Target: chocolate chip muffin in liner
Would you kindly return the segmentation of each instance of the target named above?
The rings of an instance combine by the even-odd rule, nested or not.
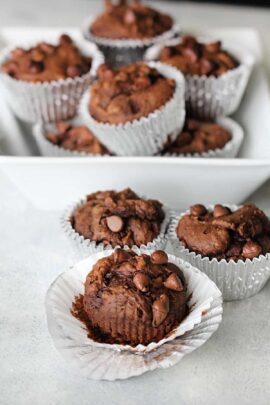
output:
[[[168,147],[165,151],[161,152],[161,156],[172,157],[181,157],[204,158],[235,158],[238,154],[244,138],[244,132],[242,127],[234,120],[230,118],[226,117],[220,117],[215,120],[216,123],[224,128],[230,132],[231,138],[224,146],[223,148],[214,149],[206,152],[198,153],[199,152],[193,153],[178,153],[171,151]]]
[[[138,247],[152,249],[164,249],[167,243],[167,238],[166,233],[171,219],[172,211],[167,207],[154,200],[149,200],[136,194],[136,197],[146,202],[153,201],[159,204],[162,212],[163,218],[156,219],[156,212],[148,219],[146,213],[144,217],[143,208],[141,212],[128,214],[123,212],[120,214],[113,208],[101,215],[101,219],[98,218],[97,213],[93,214],[92,217],[95,217],[94,232],[98,226],[99,238],[103,240],[110,238],[116,242],[109,241],[103,242],[92,240],[76,230],[74,224],[74,214],[84,207],[87,201],[87,197],[81,199],[68,207],[61,219],[61,226],[75,250],[79,253],[80,257],[85,257],[91,254],[105,250],[109,250],[121,244],[121,247],[126,248]],[[155,235],[152,240],[146,243],[136,245],[135,238],[140,241],[142,238],[138,236],[139,229],[134,223],[134,218],[138,220],[140,224],[139,228],[143,231],[150,231],[146,226],[151,226],[150,235]],[[105,224],[104,221],[109,215],[110,221],[112,217],[119,221],[119,214],[123,227],[123,232],[110,224]],[[125,231],[125,227],[133,227],[132,231],[133,237],[131,243],[127,244],[125,238],[129,234],[128,230]],[[134,193],[129,188],[120,192],[116,192],[116,194],[125,193]],[[156,233],[153,223],[159,223],[159,231]],[[82,220],[80,226],[85,222],[87,213],[83,213]],[[101,230],[99,227],[102,220]],[[123,209],[119,207],[118,211]],[[90,193],[90,196],[95,195]],[[125,241],[122,244],[122,239]]]
[[[192,74],[184,74],[185,78],[186,88],[185,95],[187,110],[189,114],[195,117],[205,119],[214,119],[221,116],[225,116],[233,114],[239,107],[249,80],[250,75],[255,62],[254,56],[245,49],[237,45],[225,44],[224,47],[235,59],[239,64],[236,68],[229,70],[225,73],[217,77],[211,76]],[[167,46],[174,46],[181,43],[181,38],[166,41],[162,44],[155,45],[147,50],[143,58],[148,61],[159,60],[159,56],[163,48]],[[213,39],[205,38],[199,38],[201,43],[213,42]]]
[[[0,80],[3,85],[8,102],[15,115],[22,120],[33,123],[40,121],[50,122],[68,119],[75,115],[82,96],[86,90],[96,77],[96,73],[98,66],[104,62],[104,57],[95,44],[82,40],[72,40],[83,55],[92,59],[90,71],[80,76],[44,82],[34,82],[16,79],[4,72],[0,70]],[[8,61],[13,50],[20,48],[27,50],[46,40],[48,44],[57,45],[59,36],[48,40],[45,38],[40,38],[34,41],[25,41],[14,46],[10,46],[2,50],[0,54],[0,68],[7,61]]]
[[[33,134],[35,138],[42,156],[61,157],[90,157],[111,156],[110,152],[97,141],[100,145],[98,152],[90,152],[82,150],[70,149],[54,143],[50,141],[46,136],[50,133],[56,133],[57,131],[56,127],[57,123],[52,123],[38,122],[33,128]],[[82,126],[84,125],[79,117],[76,117],[67,121],[63,121],[63,123],[69,124],[73,127]]]
[[[135,62],[143,59],[143,55],[150,46],[161,43],[174,37],[180,33],[180,27],[178,23],[174,22],[171,28],[162,34],[152,38],[140,39],[112,39],[99,37],[90,32],[90,28],[95,18],[91,17],[84,20],[82,28],[84,38],[96,44],[105,56],[106,61],[110,66],[115,67]]]
[[[158,341],[152,341],[146,345],[139,344],[135,346],[128,344],[120,344],[110,340],[110,343],[94,340],[85,324],[74,315],[74,301],[85,292],[85,282],[90,276],[98,261],[112,255],[113,250],[97,253],[78,263],[71,269],[61,274],[52,284],[47,293],[46,304],[48,327],[55,345],[69,365],[76,367],[85,377],[96,380],[107,380],[126,379],[159,368],[166,368],[175,364],[188,354],[206,342],[217,329],[222,319],[222,302],[221,293],[213,282],[205,275],[183,260],[172,255],[168,255],[168,260],[171,266],[177,266],[182,272],[186,285],[187,313],[180,323],[173,328],[170,333]],[[145,294],[141,291],[135,292],[138,298]],[[109,314],[114,319],[118,328],[122,322],[118,323],[113,314]],[[153,251],[144,250],[143,254],[150,255]],[[171,304],[172,295],[169,291],[169,309]],[[143,253],[138,249],[132,250],[139,255]],[[129,288],[134,289],[132,280]],[[133,322],[130,329],[135,331]],[[113,291],[117,293],[117,286]],[[120,290],[118,297],[122,297]],[[137,281],[135,285],[140,287]],[[144,328],[144,322],[140,327]]]
[[[181,131],[184,123],[185,115],[185,104],[184,99],[185,83],[183,75],[174,68],[158,62],[148,62],[148,67],[156,69],[164,78],[175,80],[175,89],[172,98],[161,107],[148,115],[122,124],[113,124],[100,122],[93,118],[89,111],[89,104],[91,97],[91,89],[85,93],[81,102],[80,111],[83,121],[96,135],[103,144],[116,155],[129,156],[150,156],[159,152],[167,141],[169,134],[172,142],[177,135],[177,131]]]
[[[171,222],[168,232],[168,236],[176,255],[189,262],[192,266],[196,267],[206,274],[210,279],[214,281],[222,293],[224,301],[239,300],[247,298],[256,294],[262,289],[270,277],[270,253],[266,252],[259,254],[257,257],[249,258],[247,253],[246,258],[234,256],[237,253],[232,251],[232,255],[227,258],[222,258],[208,257],[190,250],[186,247],[183,241],[179,240],[177,233],[177,229],[179,222],[185,215],[190,214],[190,210],[179,215],[175,214]],[[241,207],[234,205],[225,204],[221,207],[228,209],[233,213]],[[214,211],[215,206],[211,205],[206,208],[210,213]],[[211,242],[208,247],[215,246]],[[245,226],[249,227],[249,223]],[[234,250],[238,247],[234,246]],[[221,206],[218,204],[218,208]]]

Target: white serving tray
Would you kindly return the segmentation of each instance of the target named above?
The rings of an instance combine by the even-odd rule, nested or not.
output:
[[[210,203],[220,202],[239,203],[245,199],[270,177],[270,95],[267,81],[262,62],[262,51],[259,37],[253,29],[219,29],[204,32],[204,34],[229,41],[245,46],[256,56],[257,63],[243,101],[239,110],[234,117],[245,129],[245,140],[238,159],[202,159],[154,157],[142,157],[74,158],[45,158],[40,156],[29,125],[19,122],[15,119],[5,101],[4,92],[0,90],[0,154],[0,167],[34,205],[43,209],[61,209],[71,202],[87,193],[100,189],[130,187],[152,197],[156,197],[175,208],[184,208],[195,202]],[[66,28],[53,29],[49,28],[5,28],[0,31],[0,46],[15,43],[17,39],[23,40],[43,37],[48,40],[56,32],[68,32],[77,37],[81,34],[78,29]]]

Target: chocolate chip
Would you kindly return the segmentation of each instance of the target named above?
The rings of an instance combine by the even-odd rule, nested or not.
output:
[[[261,246],[257,243],[253,241],[247,241],[243,247],[242,255],[245,257],[243,258],[252,259],[259,256],[262,252],[262,250]]]
[[[39,47],[40,49],[47,54],[53,54],[55,50],[55,47],[52,45],[45,42],[41,43],[40,42]]]
[[[31,59],[36,62],[40,62],[44,60],[45,56],[45,55],[42,51],[37,49],[33,49],[31,53]]]
[[[169,289],[180,292],[184,290],[183,286],[180,279],[178,277],[175,273],[172,273],[166,280],[164,283],[164,286]]]
[[[159,250],[157,250],[151,254],[151,259],[152,263],[156,264],[161,265],[168,263],[168,256],[166,252]]]
[[[125,14],[124,17],[124,22],[127,24],[133,24],[136,20],[136,16],[134,12],[132,10],[128,9]]]
[[[208,43],[204,45],[206,51],[210,53],[216,53],[220,51],[221,47],[221,42],[219,41],[215,41],[217,42]]]
[[[60,45],[71,44],[73,42],[70,36],[66,34],[62,34],[59,39],[59,41]]]
[[[191,63],[195,63],[197,61],[198,57],[198,56],[195,50],[191,48],[183,48],[182,50],[182,54],[188,58]]]
[[[115,233],[121,232],[122,228],[123,230],[124,223],[122,218],[116,215],[112,215],[112,216],[106,218],[107,225],[110,230]]]
[[[29,71],[34,74],[37,74],[43,71],[44,67],[44,65],[42,61],[38,62],[31,60],[29,64]]]
[[[200,61],[200,74],[203,75],[207,75],[211,72],[214,67],[213,63],[207,59],[206,58],[202,58]]]
[[[123,249],[122,249],[119,248],[114,251],[114,261],[120,263],[125,261],[129,259],[131,256],[129,252]]]
[[[225,215],[229,215],[231,213],[230,209],[220,204],[216,204],[214,208],[213,214],[214,218],[218,218]]]
[[[133,278],[133,281],[137,289],[141,291],[141,292],[145,292],[149,291],[150,280],[148,276],[145,274],[141,272],[137,272]]]
[[[70,129],[71,129],[71,125],[67,122],[63,121],[59,121],[55,123],[55,126],[57,130],[60,134],[64,134],[65,133]]]
[[[70,65],[72,66],[68,66],[66,71],[67,75],[68,76],[72,78],[80,76],[82,73],[81,68],[79,66],[75,65]]]
[[[158,327],[166,318],[168,314],[169,310],[169,299],[167,295],[163,293],[160,297],[155,300],[152,306],[153,321],[153,325],[154,327]]]
[[[21,57],[25,52],[25,50],[21,48],[17,47],[19,48],[15,48],[11,53],[12,57],[17,58],[17,57]]]
[[[207,210],[204,205],[198,204],[196,204],[191,207],[190,208],[190,214],[193,216],[200,217],[198,216],[203,216],[207,214]]]

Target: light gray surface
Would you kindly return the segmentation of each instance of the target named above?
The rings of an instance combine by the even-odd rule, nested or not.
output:
[[[269,283],[260,294],[245,301],[224,304],[224,321],[217,333],[201,348],[185,358],[181,363],[167,370],[154,372],[123,382],[95,382],[84,380],[64,363],[54,348],[47,330],[44,307],[44,299],[47,288],[54,278],[76,260],[60,230],[58,223],[59,213],[36,211],[17,191],[4,176],[0,174],[0,301],[0,404],[8,405],[33,404],[81,404],[126,404],[173,404],[251,404],[264,405],[270,402],[270,337]],[[78,25],[88,11],[95,9],[96,2],[75,0],[38,2],[30,1],[19,2],[14,0],[6,1],[0,0],[0,25]],[[182,4],[181,19],[192,26],[254,26],[265,34],[269,25],[270,11]],[[270,214],[270,182],[250,198]],[[173,11],[175,6],[166,4],[167,11]],[[269,36],[264,38],[265,45]]]

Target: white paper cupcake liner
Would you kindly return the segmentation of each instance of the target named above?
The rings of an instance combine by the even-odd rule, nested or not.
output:
[[[232,138],[224,147],[199,154],[199,153],[190,154],[190,153],[185,154],[181,154],[173,153],[166,152],[163,156],[170,157],[182,157],[205,158],[235,158],[238,154],[244,138],[244,132],[242,127],[235,121],[230,118],[226,117],[220,117],[214,121],[228,130],[231,134]]]
[[[247,298],[256,294],[262,289],[270,277],[270,254],[262,255],[252,260],[248,259],[246,261],[240,260],[236,262],[232,260],[228,262],[224,259],[219,261],[216,259],[209,259],[187,249],[178,238],[176,232],[177,226],[180,219],[190,211],[186,211],[180,215],[175,215],[171,222],[168,232],[168,236],[173,248],[175,255],[180,257],[184,260],[188,261],[191,265],[199,269],[207,275],[210,279],[214,281],[222,293],[224,301],[238,300]],[[240,206],[224,204],[234,212]],[[215,207],[211,205],[207,208],[212,210]]]
[[[155,68],[163,75],[168,78],[175,80],[176,86],[173,96],[165,105],[145,117],[123,124],[115,125],[96,121],[90,114],[89,109],[89,103],[91,95],[91,90],[86,92],[81,102],[80,112],[84,122],[93,132],[107,148],[117,155],[128,156],[150,156],[156,154],[162,149],[168,138],[169,134],[175,134],[174,139],[181,130],[183,126],[185,117],[185,109],[184,92],[185,84],[183,75],[180,72],[173,68],[158,62],[149,62],[149,66]]]
[[[253,67],[255,62],[253,55],[249,53],[246,49],[235,46],[227,46],[226,44],[225,49],[233,55],[240,63],[238,67],[229,71],[217,78],[213,76],[209,77],[196,75],[185,75],[186,85],[186,90],[185,94],[187,110],[194,116],[205,119],[214,119],[221,116],[225,116],[233,114],[238,108],[243,96]],[[161,44],[155,45],[147,50],[143,58],[148,61],[158,59],[162,48],[166,46],[175,45],[181,42],[181,38],[168,41]],[[199,38],[199,41],[206,42],[205,38]]]
[[[0,71],[0,80],[5,87],[7,99],[15,115],[25,121],[34,123],[41,120],[48,122],[63,120],[67,119],[75,115],[80,101],[85,91],[96,77],[96,73],[98,66],[104,62],[104,57],[95,44],[80,39],[80,41],[74,41],[77,46],[83,54],[92,58],[92,65],[90,71],[82,76],[74,78],[68,78],[50,82],[38,83],[33,83],[21,80],[17,80]],[[0,54],[0,66],[9,58],[10,53],[15,47],[11,46],[4,49]],[[44,41],[44,38],[30,42],[17,43],[17,47],[28,49],[34,46],[39,42]],[[57,44],[58,37],[49,43]]]
[[[101,242],[92,241],[79,234],[72,226],[72,217],[75,211],[82,205],[86,202],[86,198],[84,198],[79,201],[69,206],[60,220],[61,226],[64,232],[70,241],[75,251],[79,253],[81,257],[85,257],[91,254],[97,253],[106,250],[110,250],[114,248],[110,244],[106,245]],[[144,245],[139,246],[139,248],[144,249],[151,249],[153,250],[164,249],[167,243],[167,238],[166,233],[172,217],[172,212],[170,209],[163,205],[162,208],[165,214],[165,217],[161,225],[160,232],[158,236],[152,241]],[[125,249],[132,248],[137,248],[137,246],[128,247],[126,244]]]
[[[83,24],[83,35],[86,39],[95,43],[101,50],[105,56],[106,61],[110,66],[115,67],[125,64],[133,63],[139,60],[142,60],[145,52],[148,47],[157,44],[174,37],[180,33],[180,28],[178,23],[174,23],[171,29],[163,33],[163,34],[150,39],[139,40],[125,39],[111,39],[99,37],[94,35],[90,32],[90,28],[94,20],[93,16],[85,20]]]
[[[55,130],[54,124],[50,123],[38,122],[33,128],[33,133],[37,143],[42,156],[59,157],[100,157],[111,156],[108,154],[102,154],[104,155],[89,153],[82,151],[69,150],[55,144],[49,141],[46,136],[48,132]],[[76,118],[69,120],[70,124],[75,126],[79,125],[83,125],[80,118],[76,117]]]
[[[74,297],[84,293],[84,283],[87,275],[96,261],[111,254],[113,250],[95,254],[77,264],[70,270],[61,274],[49,288],[46,299],[46,306],[48,326],[56,347],[67,361],[78,368],[83,375],[90,379],[101,380],[109,380],[124,379],[141,374],[157,368],[166,368],[175,364],[185,355],[199,347],[208,340],[218,327],[222,318],[222,300],[220,292],[213,282],[197,269],[193,268],[190,264],[174,256],[169,255],[169,261],[179,266],[183,271],[187,284],[188,293],[191,297],[188,303],[189,307],[189,312],[186,318],[168,336],[157,343],[151,343],[147,346],[141,345],[134,347],[126,345],[98,343],[89,338],[84,325],[70,313]],[[145,253],[151,254],[151,250]]]

